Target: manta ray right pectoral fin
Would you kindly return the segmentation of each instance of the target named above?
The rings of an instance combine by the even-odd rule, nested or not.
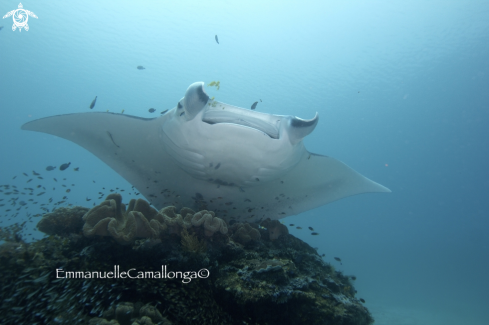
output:
[[[294,205],[294,210],[296,214],[353,195],[372,192],[391,192],[389,189],[367,178],[341,162],[333,158],[309,153],[308,155],[302,158],[297,167],[292,170],[283,178],[284,183],[284,187],[294,191],[294,195],[296,202]]]

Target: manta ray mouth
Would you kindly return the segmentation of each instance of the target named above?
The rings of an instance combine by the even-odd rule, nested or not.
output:
[[[281,117],[269,114],[252,111],[224,104],[226,106],[216,105],[216,107],[210,107],[203,113],[202,121],[209,124],[221,124],[219,123],[233,124],[248,127],[257,130],[266,134],[273,139],[279,139],[280,135],[280,131]]]

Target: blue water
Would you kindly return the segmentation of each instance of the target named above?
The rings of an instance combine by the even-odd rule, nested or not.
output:
[[[312,245],[340,270],[357,276],[356,289],[380,325],[440,324],[487,324],[489,320],[489,235],[489,169],[489,1],[225,1],[123,1],[23,1],[24,8],[35,13],[39,18],[29,18],[30,31],[11,31],[12,17],[0,20],[0,97],[0,183],[26,187],[45,186],[46,194],[35,198],[39,203],[29,203],[17,211],[7,203],[10,197],[1,192],[0,226],[30,219],[25,215],[41,213],[39,206],[53,196],[53,204],[66,195],[69,203],[91,206],[101,188],[131,188],[127,182],[91,154],[72,143],[53,136],[19,130],[23,122],[58,114],[85,112],[95,96],[99,96],[94,110],[116,112],[152,118],[160,111],[174,107],[192,82],[220,80],[221,89],[207,88],[208,94],[223,102],[246,108],[260,98],[257,111],[311,118],[318,112],[321,119],[315,131],[304,140],[309,151],[337,158],[368,177],[392,189],[391,194],[369,194],[348,198],[282,221],[302,226],[303,230],[291,229],[292,233]],[[42,238],[42,234],[31,230],[39,218],[31,218],[24,238]],[[1,1],[0,16],[18,7],[17,1]],[[66,161],[73,163],[65,172],[43,170],[48,165],[58,166]],[[321,235],[312,237],[306,227],[312,226]],[[42,181],[32,176],[33,169],[44,177]],[[343,266],[332,260],[334,256],[342,257]],[[147,111],[151,106],[158,110],[152,114]],[[220,45],[213,39],[217,33]],[[27,178],[35,178],[26,186]]]

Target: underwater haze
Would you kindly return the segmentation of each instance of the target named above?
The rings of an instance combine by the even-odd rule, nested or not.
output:
[[[357,276],[355,286],[378,325],[424,325],[487,324],[489,317],[489,170],[489,1],[170,1],[34,1],[22,2],[23,7],[37,15],[28,19],[29,30],[12,31],[12,17],[0,19],[0,162],[0,194],[0,227],[27,221],[22,234],[26,241],[38,240],[45,235],[34,228],[42,214],[58,206],[81,205],[89,208],[101,202],[98,192],[125,189],[124,201],[136,196],[129,183],[90,152],[66,140],[51,135],[20,130],[24,123],[48,116],[94,111],[119,113],[150,118],[176,106],[190,84],[203,80],[207,94],[222,102],[249,109],[257,100],[256,111],[312,119],[317,111],[320,123],[304,141],[308,151],[336,158],[372,180],[389,188],[393,193],[372,193],[349,197],[282,220],[293,235],[307,242],[340,271]],[[0,2],[0,16],[18,7],[16,0]],[[35,189],[35,195],[8,193],[13,187]],[[207,86],[213,81],[220,81],[220,88]],[[65,171],[58,168],[64,163],[72,163]],[[320,235],[311,237],[310,226]],[[97,95],[93,109],[88,108]],[[57,167],[48,172],[46,166]]]

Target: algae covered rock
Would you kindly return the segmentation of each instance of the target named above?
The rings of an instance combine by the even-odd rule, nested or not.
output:
[[[158,310],[157,308],[149,304],[145,304],[147,305],[142,306],[139,311],[139,315],[143,317],[147,317],[151,319],[152,322],[156,324],[156,323],[164,321],[164,318]]]
[[[121,325],[130,325],[131,323],[131,319],[133,318],[134,310],[134,304],[130,302],[122,302],[116,307],[115,314],[115,318],[118,322]]]
[[[254,320],[261,323],[278,324],[343,324],[356,325],[371,324],[373,319],[368,311],[355,296],[355,291],[349,278],[334,270],[332,266],[324,262],[313,248],[291,235],[283,234],[279,238],[267,241],[262,241],[263,245],[254,246],[253,250],[247,249],[241,254],[236,255],[227,263],[219,263],[219,276],[216,280],[215,287],[219,293],[217,297],[226,310],[234,310],[243,317],[251,314],[255,315]]]

